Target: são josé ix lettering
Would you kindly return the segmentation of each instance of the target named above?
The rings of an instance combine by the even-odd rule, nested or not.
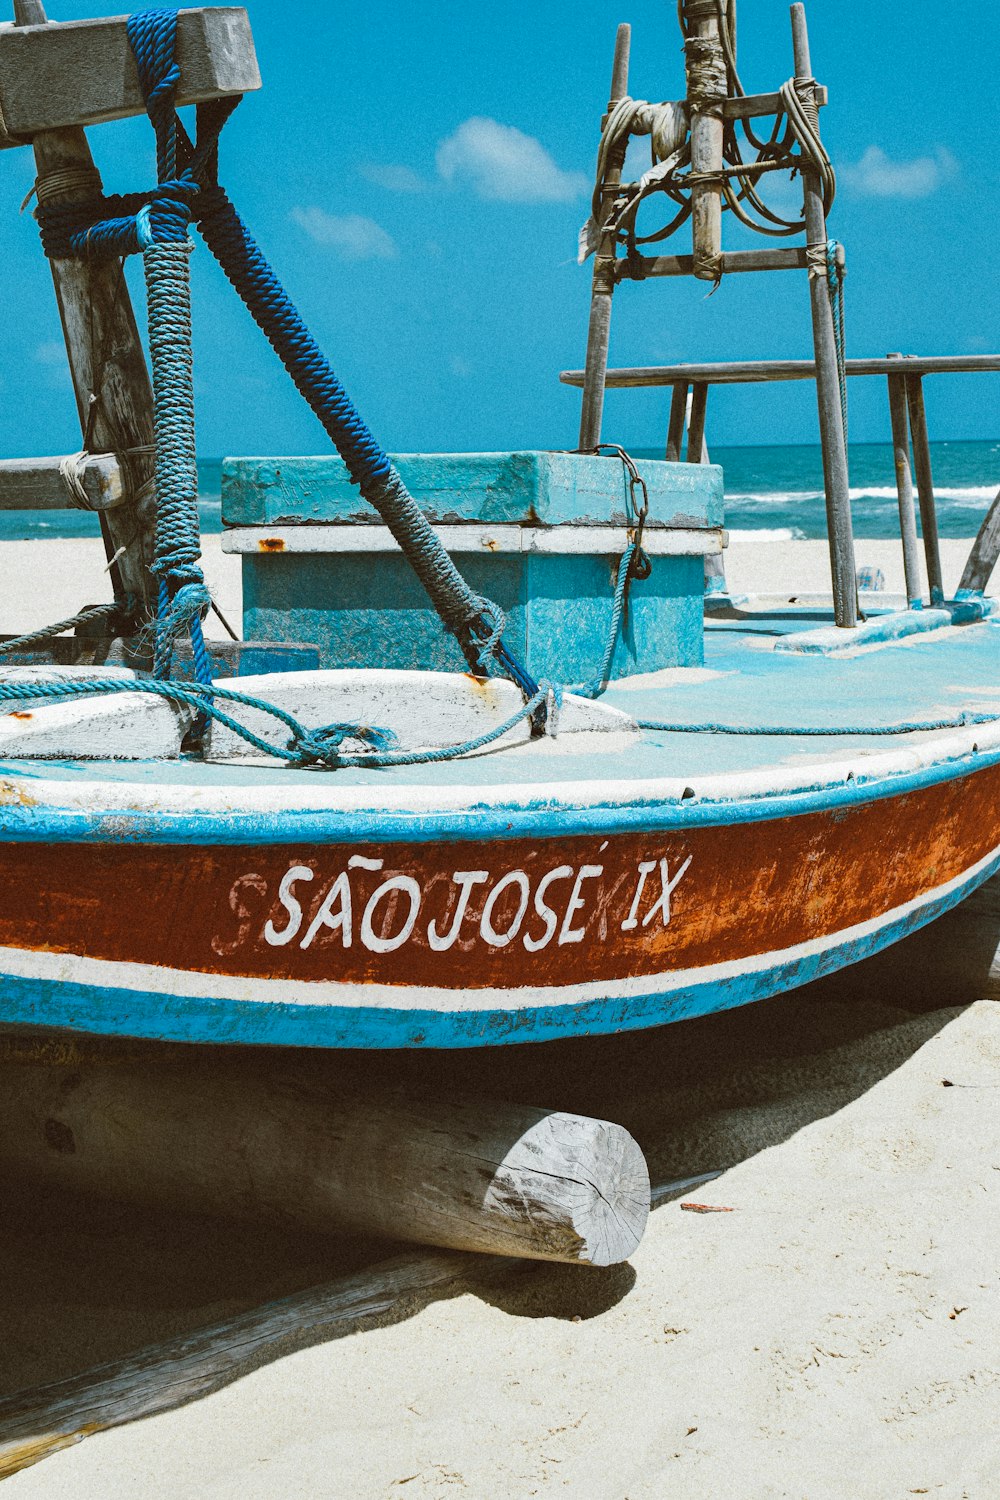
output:
[[[434,877],[436,915],[428,915],[427,890],[412,874],[384,872],[384,860],[355,854],[327,886],[317,886],[317,871],[304,864],[293,864],[281,878],[271,913],[258,931],[268,945],[279,947],[295,944],[304,951],[316,943],[340,943],[346,950],[356,944],[373,953],[392,953],[412,941],[439,954],[480,941],[497,950],[516,943],[531,954],[554,945],[578,944],[597,930],[602,938],[616,925],[622,933],[636,933],[670,923],[672,895],[690,867],[690,857],[677,864],[664,858],[639,860],[632,871],[619,875],[610,891],[603,890],[603,864],[561,864],[532,876],[518,868],[494,878],[486,869],[455,870],[449,877]],[[262,895],[263,879],[248,875],[235,883],[229,897],[232,909],[246,915],[240,899],[250,884]],[[237,944],[225,943],[228,952],[250,933],[243,926]],[[442,879],[447,887],[441,900]]]

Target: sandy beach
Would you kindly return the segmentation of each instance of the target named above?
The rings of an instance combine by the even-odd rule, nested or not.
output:
[[[919,1008],[906,970],[915,950],[902,948],[897,966],[782,996],[749,1008],[640,1035],[479,1053],[389,1057],[372,1066],[429,1086],[478,1090],[621,1121],[639,1141],[659,1192],[644,1240],[630,1264],[608,1270],[452,1258],[436,1285],[419,1290],[421,1264],[436,1265],[434,1251],[148,1214],[116,1204],[54,1201],[8,1184],[0,1233],[0,1399],[33,1390],[20,1404],[45,1409],[44,1387],[254,1311],[264,1303],[369,1275],[402,1253],[415,1288],[386,1308],[332,1329],[317,1323],[238,1364],[219,1390],[65,1447],[7,1479],[12,1500],[272,1500],[378,1500],[407,1496],[521,1497],[556,1494],[587,1500],[887,1500],[925,1494],[944,1500],[988,1500],[1000,1492],[1000,1286],[995,1255],[1000,1208],[1000,1011],[993,1002],[943,992]],[[102,596],[84,581],[101,574],[100,544],[8,543],[15,580],[46,574],[53,585],[42,602],[27,581],[8,592],[2,628],[27,629]],[[825,543],[753,542],[735,533],[727,562],[733,591],[827,588]],[[206,573],[224,611],[239,620],[239,565],[207,538]],[[858,562],[882,567],[890,592],[903,584],[897,545],[860,543]],[[943,543],[946,585],[955,584],[970,543]],[[35,1451],[57,1450],[38,1421]],[[710,1173],[720,1175],[688,1188],[668,1185]],[[691,1212],[690,1201],[728,1212]]]
[[[111,598],[102,541],[97,539],[9,541],[4,543],[7,584],[0,613],[0,632],[36,630],[56,619],[68,617],[86,603],[99,603]],[[733,531],[725,557],[728,582],[733,593],[826,592],[830,591],[829,554],[825,541],[759,539],[754,533]],[[240,631],[242,601],[239,557],[223,553],[219,534],[203,537],[204,572],[214,598],[238,635]],[[858,565],[882,569],[887,593],[903,591],[902,555],[898,541],[878,540],[857,543]],[[954,590],[972,544],[971,539],[943,539],[941,550],[945,589]],[[218,638],[226,633],[214,614],[206,622],[207,633]],[[45,587],[40,589],[36,580],[45,578]]]

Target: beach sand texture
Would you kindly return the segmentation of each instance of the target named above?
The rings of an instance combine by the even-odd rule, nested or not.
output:
[[[487,1500],[557,1494],[591,1500],[887,1500],[925,1494],[944,1500],[989,1500],[1000,1495],[1000,1112],[1000,1009],[986,1000],[964,1007],[941,993],[933,1010],[908,1009],[907,955],[879,991],[847,980],[639,1036],[522,1049],[397,1060],[404,1075],[614,1118],[631,1130],[648,1156],[654,1185],[717,1170],[722,1176],[659,1202],[632,1264],[609,1270],[457,1260],[453,1280],[336,1334],[307,1327],[203,1399],[90,1437],[7,1479],[13,1500],[358,1500],[465,1495]],[[401,1253],[420,1264],[419,1249],[244,1229],[85,1204],[46,1203],[8,1192],[0,1232],[0,1396],[67,1377]],[[14,563],[3,628],[28,628],[82,603],[80,543],[18,543],[57,585],[39,609],[27,567]],[[823,542],[753,543],[752,576],[758,588],[827,588]],[[238,565],[207,539],[207,573],[231,619],[239,615]],[[903,583],[896,545],[861,543],[858,562],[883,566],[889,590]],[[749,587],[751,553],[736,533],[728,562],[733,590]],[[944,542],[946,584],[956,583],[969,543]],[[680,1207],[689,1200],[733,1211],[699,1214]]]
[[[631,1037],[500,1059],[498,1088],[516,1066],[524,1090],[550,1089],[549,1103],[604,1110],[630,1127],[649,1154],[654,1183],[726,1166],[723,1175],[656,1208],[633,1264],[603,1272],[534,1264],[488,1270],[470,1259],[468,1279],[334,1338],[312,1334],[203,1400],[87,1439],[8,1479],[9,1494],[22,1500],[332,1497],[567,1495],[592,1500],[645,1500],[650,1497],[793,1497],[812,1500],[873,1500],[917,1494],[984,1500],[997,1494],[1000,1410],[1000,1309],[996,1245],[1000,1208],[1000,1012],[991,1001],[924,1013],[807,990],[734,1013]],[[14,1339],[49,1346],[49,1378],[71,1351],[52,1359],[64,1313],[78,1320],[76,1358],[87,1350],[78,1325],[89,1293],[93,1348],[108,1347],[98,1313],[130,1248],[127,1233],[106,1238],[108,1260],[96,1282],[69,1280],[41,1325],[13,1315]],[[176,1311],[149,1296],[148,1338],[193,1325],[198,1286],[211,1278],[197,1234],[188,1242],[189,1277]],[[733,1210],[694,1214],[679,1205],[692,1200]]]
[[[3,545],[5,590],[0,610],[0,630],[10,633],[37,629],[57,619],[69,617],[83,605],[111,599],[111,588],[106,574],[103,544],[96,539],[7,541]],[[733,592],[830,592],[829,552],[824,540],[762,540],[750,533],[732,532],[725,559],[728,581]],[[222,553],[220,535],[206,535],[203,539],[204,572],[213,596],[239,635],[242,602],[239,557]],[[885,575],[887,592],[902,592],[904,584],[900,543],[887,540],[859,541],[855,549],[859,566],[880,567]],[[945,587],[950,591],[956,587],[972,543],[971,539],[945,539],[940,543]],[[206,620],[206,633],[216,638],[226,633],[213,614]]]

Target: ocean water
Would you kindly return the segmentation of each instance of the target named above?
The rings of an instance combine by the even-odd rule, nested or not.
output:
[[[776,539],[825,537],[825,517],[820,450],[816,445],[713,447],[712,458],[724,467],[726,495],[726,525],[732,530],[748,531]],[[973,536],[1000,486],[1000,440],[931,443],[931,454],[940,534],[945,537]],[[899,535],[892,448],[883,444],[854,444],[848,450],[854,532],[860,538],[892,538]],[[63,512],[0,512],[0,539],[97,536],[100,529],[95,515],[75,510]],[[209,459],[199,462],[200,506],[203,531],[218,533],[221,529],[220,496],[221,460]],[[660,451],[635,449],[634,457],[662,458]]]

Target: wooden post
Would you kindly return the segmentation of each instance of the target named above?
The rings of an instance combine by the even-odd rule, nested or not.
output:
[[[691,111],[691,170],[693,179],[699,174],[718,174],[723,166],[723,105],[727,95],[727,73],[719,32],[720,14],[724,16],[725,5],[716,0],[683,0],[683,20],[687,34],[684,44],[688,99]],[[722,183],[717,179],[706,181],[693,180],[691,186],[693,273],[699,279],[717,281],[721,273],[721,213]]]
[[[686,421],[687,399],[689,387],[687,382],[677,382],[672,385],[672,390],[665,460],[676,462],[680,460]]]
[[[897,493],[903,556],[905,584],[908,604],[911,608],[922,606],[922,594],[910,459],[906,403],[905,376],[901,373],[888,375],[887,379]],[[902,359],[901,353],[887,355],[891,359]]]
[[[150,380],[120,260],[87,261],[52,258],[49,262],[55,288],[85,447],[89,451],[116,454],[126,476],[126,494],[121,506],[99,514],[108,559],[118,556],[111,572],[119,592],[132,595],[143,610],[150,613],[154,596],[153,581],[148,567],[153,555],[155,520],[153,481],[153,406]],[[37,133],[33,139],[39,201],[55,202],[91,196],[101,185],[83,129],[69,127]],[[40,25],[47,19],[40,0],[15,0],[16,25]]]
[[[1000,491],[999,489],[978,532],[959,584],[958,593],[983,593],[989,581],[1000,555]]]
[[[467,1250],[597,1265],[620,1263],[637,1248],[649,1209],[649,1178],[642,1152],[625,1129],[609,1122],[477,1098],[418,1097],[371,1087],[369,1073],[351,1081],[338,1061],[299,1059],[292,1067],[274,1055],[243,1057],[219,1052],[79,1042],[63,1062],[52,1063],[34,1039],[0,1039],[0,1170],[63,1188],[250,1220],[265,1218],[327,1232],[350,1231]]]
[[[944,594],[939,542],[928,434],[921,378],[918,374],[908,374],[904,377],[912,443],[931,605],[944,603]]]
[[[595,256],[579,440],[579,448],[593,448],[600,442],[605,390],[604,381],[608,358],[615,264],[615,238],[610,234],[602,237]],[[603,129],[612,110],[619,100],[627,95],[631,28],[623,23],[617,30],[608,110],[602,122]],[[624,146],[613,161],[609,156],[601,196],[601,215],[604,222],[619,189],[625,150]]]
[[[688,432],[686,462],[700,464],[706,461],[705,426],[708,385],[704,382],[695,382],[692,389],[691,408],[688,420]]]
[[[837,626],[851,628],[857,624],[857,588],[845,437],[841,407],[834,324],[825,273],[815,266],[810,266],[809,278],[819,421],[823,462],[835,619]],[[807,247],[817,255],[826,251],[827,231],[819,173],[804,167],[802,175]],[[813,84],[804,6],[797,3],[791,6],[795,80],[807,94]]]

